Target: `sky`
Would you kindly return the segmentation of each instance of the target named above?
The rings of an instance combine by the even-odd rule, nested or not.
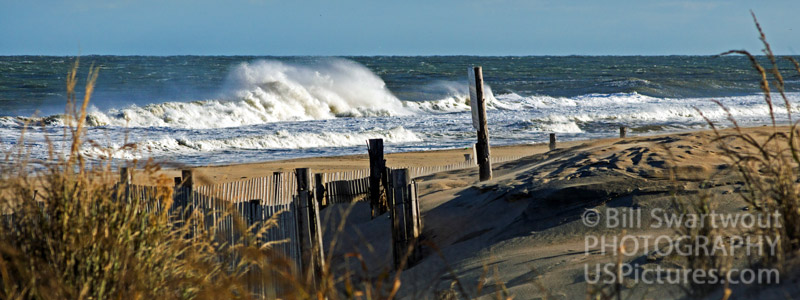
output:
[[[97,54],[120,55],[397,55],[710,55],[733,49],[746,49],[756,53],[762,48],[750,14],[751,9],[756,13],[776,53],[800,55],[800,0],[727,1],[570,0],[467,0],[453,1],[419,0],[388,1],[380,0],[235,0],[221,1],[197,0],[0,0],[0,55],[82,55]]]

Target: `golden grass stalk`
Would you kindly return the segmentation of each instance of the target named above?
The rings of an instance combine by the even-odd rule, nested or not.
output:
[[[791,104],[785,92],[785,82],[779,68],[778,62],[755,15],[751,13],[762,43],[764,47],[763,51],[771,66],[768,70],[762,66],[754,55],[744,50],[731,50],[720,55],[738,54],[746,56],[754,69],[760,76],[760,88],[764,95],[764,100],[769,108],[773,131],[765,136],[743,131],[729,110],[719,102],[715,101],[725,112],[734,129],[734,133],[724,133],[709,119],[698,110],[700,114],[712,128],[716,136],[715,141],[744,181],[744,189],[739,194],[755,213],[769,218],[780,212],[779,222],[771,222],[769,228],[759,228],[749,234],[761,235],[778,241],[778,249],[773,253],[768,249],[764,249],[767,254],[759,258],[762,265],[782,268],[788,256],[796,256],[800,248],[800,178],[800,133],[797,122],[793,122]],[[772,93],[773,87],[784,102],[787,117],[791,125],[788,132],[779,131],[774,113]],[[784,57],[793,64],[795,69],[800,73],[800,66],[794,58]],[[716,234],[710,232],[698,234]],[[744,145],[739,147],[733,145]]]

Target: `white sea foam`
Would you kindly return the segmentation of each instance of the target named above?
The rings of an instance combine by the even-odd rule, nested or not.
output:
[[[530,120],[531,125],[526,128],[528,131],[537,132],[562,133],[579,133],[583,132],[574,119],[571,119],[565,116],[551,114],[543,118]]]
[[[419,142],[423,139],[417,134],[402,127],[388,129],[375,128],[357,132],[292,132],[284,130],[261,134],[238,137],[228,137],[213,139],[204,139],[194,140],[188,137],[163,137],[139,141],[135,151],[116,151],[111,156],[118,158],[129,159],[140,158],[149,154],[159,155],[164,154],[170,155],[191,153],[212,152],[231,150],[265,150],[349,147],[364,145],[368,139],[381,138],[388,143],[398,143]],[[109,156],[105,149],[118,149],[120,145],[112,144],[103,149],[97,148],[84,148],[84,154],[93,157]]]
[[[214,151],[226,149],[294,149],[336,147],[344,147],[365,145],[365,141],[376,138],[381,138],[388,143],[418,142],[422,140],[417,134],[402,127],[397,127],[387,130],[375,129],[359,132],[307,132],[293,133],[283,130],[271,133],[253,136],[224,139],[216,139],[192,141],[188,140],[178,140],[179,145],[198,151]]]
[[[404,101],[403,105],[412,111],[434,113],[444,113],[466,111],[470,111],[470,101],[466,85],[461,86],[461,89],[454,88],[455,84],[442,85],[447,88],[448,96],[444,98],[436,100],[418,101]],[[489,85],[484,85],[484,97],[486,101],[486,105],[487,109],[512,109],[516,108],[513,103],[507,103],[499,101],[494,95]]]
[[[635,93],[620,93],[618,94],[591,94],[571,98],[540,96],[533,96],[525,97],[515,94],[509,94],[499,95],[496,107],[503,106],[507,109],[527,109],[533,112],[538,111],[549,116],[554,116],[580,122],[606,121],[639,123],[658,122],[705,122],[699,112],[714,121],[721,121],[727,119],[727,112],[710,98],[689,98],[679,99],[659,98],[642,95]],[[763,119],[769,117],[769,108],[763,99],[763,95],[751,95],[749,96],[723,97],[713,99],[722,103],[735,118],[750,119]],[[795,93],[788,95],[794,111],[798,111],[800,103],[800,94]],[[778,119],[785,118],[785,109],[783,103],[774,103],[774,109]],[[542,122],[560,123],[551,119]]]

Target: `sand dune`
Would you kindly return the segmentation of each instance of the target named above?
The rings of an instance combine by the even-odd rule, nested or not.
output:
[[[477,173],[474,169],[429,176],[421,179],[426,190],[421,200],[425,227],[424,237],[441,249],[441,258],[431,253],[424,262],[408,271],[405,277],[414,282],[425,282],[428,286],[406,285],[406,293],[424,295],[449,290],[454,285],[449,269],[457,276],[470,296],[493,297],[500,288],[499,283],[518,299],[531,299],[551,294],[557,298],[584,299],[587,288],[584,272],[585,265],[614,262],[615,258],[589,245],[586,236],[611,237],[621,234],[622,228],[605,226],[589,227],[582,223],[581,216],[587,209],[627,209],[641,212],[642,222],[625,229],[628,235],[653,236],[674,234],[674,230],[665,226],[655,226],[657,221],[650,217],[652,211],[676,212],[673,199],[697,197],[702,194],[712,197],[717,213],[740,213],[746,205],[734,191],[742,187],[742,182],[723,157],[712,131],[588,141],[496,166],[496,177],[489,182],[476,183]],[[672,298],[684,295],[678,286],[644,284],[633,287],[634,298]],[[624,261],[641,264],[643,268],[672,265],[663,258],[644,252],[624,257]],[[772,129],[751,128],[746,131],[763,137]],[[453,181],[466,186],[440,190],[444,186],[453,186]],[[749,290],[747,286],[735,287],[746,295]],[[799,296],[797,288],[788,290],[791,295]]]

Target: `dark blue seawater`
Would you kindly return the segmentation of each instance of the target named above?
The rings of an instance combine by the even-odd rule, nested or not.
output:
[[[725,113],[710,100],[721,100],[744,124],[759,125],[769,121],[768,110],[758,87],[759,76],[745,57],[679,56],[453,57],[282,57],[198,56],[154,57],[142,56],[81,56],[79,78],[84,79],[90,65],[100,66],[100,73],[91,103],[88,136],[112,148],[124,144],[126,138],[141,145],[139,153],[114,153],[120,159],[157,156],[188,164],[227,163],[322,155],[361,153],[365,138],[383,137],[394,151],[463,147],[471,145],[475,137],[469,119],[466,76],[468,66],[482,65],[485,81],[489,88],[490,126],[493,144],[543,142],[547,132],[556,132],[568,139],[594,138],[613,135],[617,125],[630,126],[634,133],[652,133],[705,127],[697,109],[716,121],[724,122]],[[33,155],[45,157],[44,131],[58,133],[64,124],[65,78],[75,59],[70,57],[0,56],[0,147],[12,147],[24,122],[33,114],[50,126],[32,133],[28,140],[40,150]],[[800,75],[788,61],[779,62],[786,81],[790,102],[800,102]],[[104,150],[87,150],[87,154],[101,156]]]

